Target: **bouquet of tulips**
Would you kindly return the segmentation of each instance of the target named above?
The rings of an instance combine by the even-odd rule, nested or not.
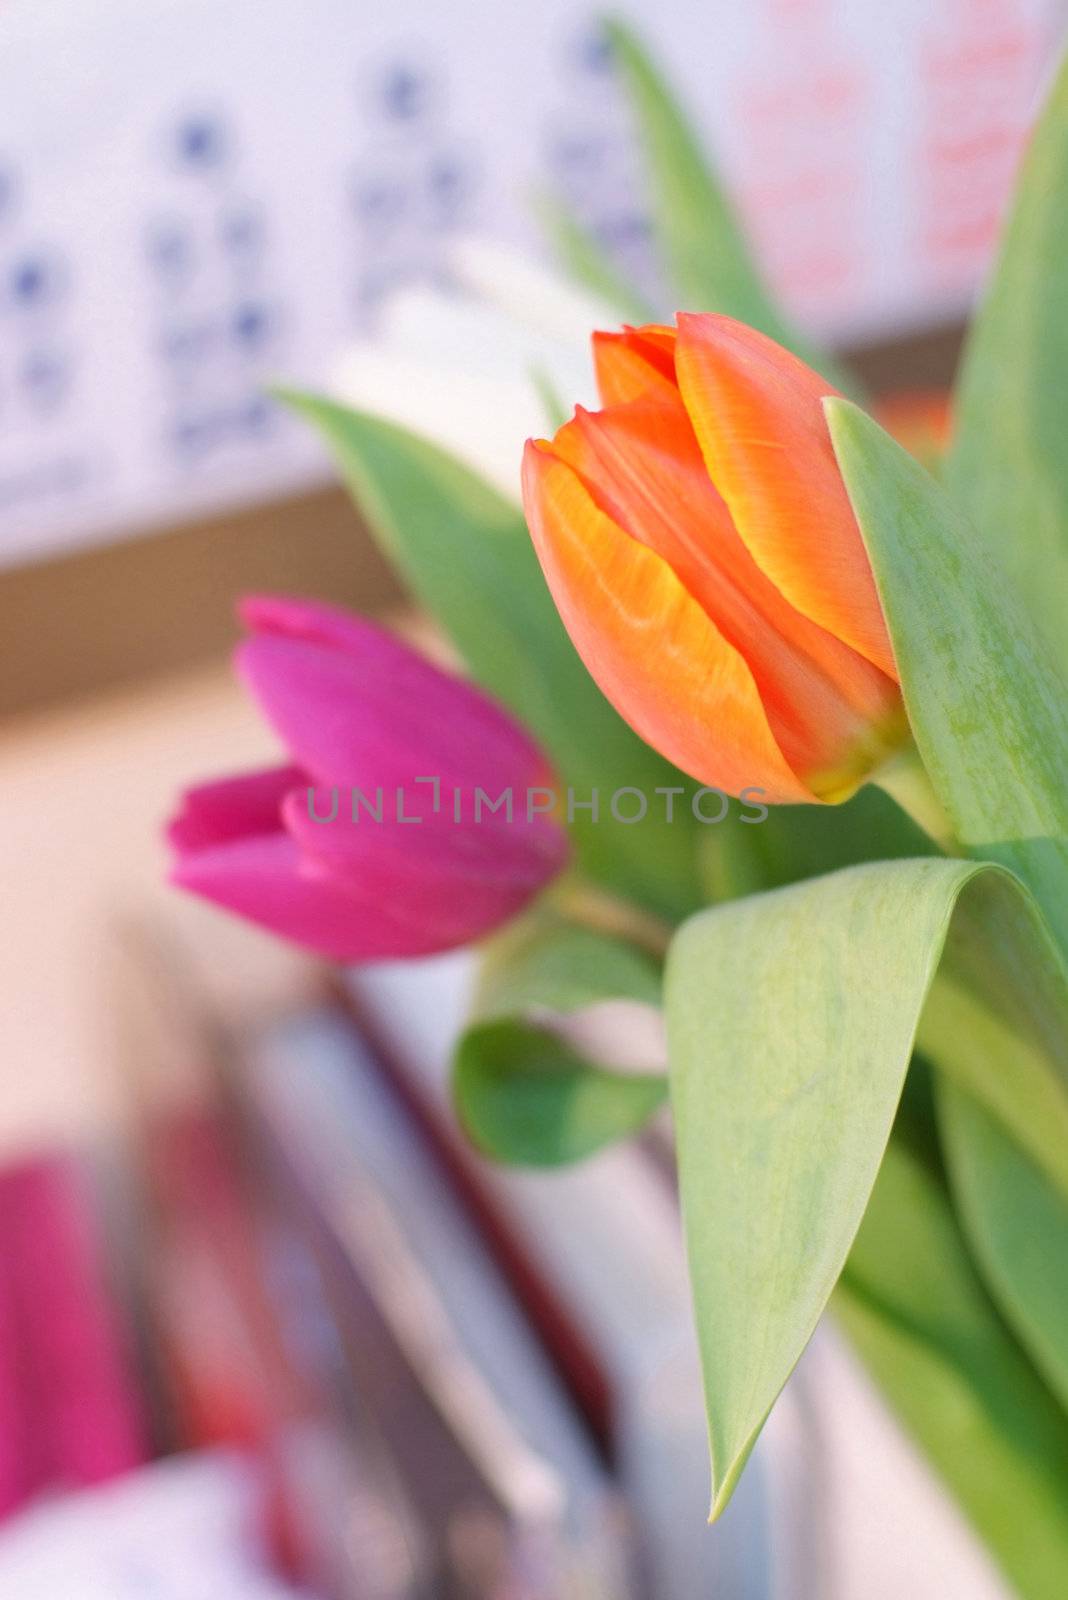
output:
[[[921,463],[868,414],[854,381],[798,339],[769,299],[710,166],[664,83],[635,39],[616,26],[611,41],[649,161],[656,238],[681,312],[671,321],[644,306],[574,219],[557,207],[551,221],[571,269],[633,320],[592,338],[600,402],[528,444],[509,499],[439,447],[381,418],[318,397],[290,397],[331,443],[366,521],[453,646],[461,672],[443,670],[376,626],[317,603],[248,600],[239,667],[287,750],[283,766],[190,790],[173,828],[178,883],[336,960],[369,960],[486,940],[479,1004],[455,1059],[455,1106],[472,1140],[502,1162],[567,1163],[638,1129],[670,1097],[711,1442],[714,1516],[726,1505],[768,1412],[827,1306],[1021,1597],[1061,1600],[1068,1586],[1068,73],[1055,83],[1026,157],[996,266],[967,344],[948,448],[929,430]],[[669,1064],[625,1065],[566,1019],[609,1000],[663,1010]]]

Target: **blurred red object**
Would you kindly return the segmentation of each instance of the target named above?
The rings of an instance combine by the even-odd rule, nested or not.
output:
[[[146,1175],[151,1215],[149,1260],[152,1336],[163,1356],[175,1431],[172,1443],[185,1450],[227,1445],[253,1456],[265,1475],[267,1494],[265,1535],[277,1567],[289,1577],[300,1577],[308,1558],[288,1482],[287,1440],[316,1414],[317,1395],[287,1353],[267,1285],[262,1233],[251,1211],[237,1155],[216,1113],[196,1104],[154,1119],[146,1129]]]

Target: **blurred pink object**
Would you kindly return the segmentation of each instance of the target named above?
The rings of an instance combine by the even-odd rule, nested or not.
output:
[[[342,610],[297,599],[259,597],[244,600],[239,611],[252,636],[237,651],[238,668],[289,752],[286,765],[207,783],[186,792],[168,835],[177,855],[172,882],[301,945],[338,961],[420,955],[466,944],[510,919],[561,870],[567,856],[566,834],[551,816],[553,777],[545,755],[509,714],[469,684],[442,672],[383,629]]]
[[[0,1221],[0,1521],[9,1514],[27,1498],[28,1484],[32,1475],[25,1458],[26,1438],[26,1405],[21,1390],[21,1351],[13,1295],[13,1272],[7,1245],[6,1229]],[[3,1199],[4,1177],[0,1174],[0,1199]]]
[[[140,1407],[106,1284],[102,1257],[90,1214],[88,1195],[72,1159],[60,1156],[28,1160],[0,1171],[0,1252],[3,1264],[2,1326],[3,1346],[0,1355],[0,1401],[3,1407],[3,1448],[0,1460],[0,1510],[7,1512],[40,1491],[100,1483],[143,1463],[147,1453]]]

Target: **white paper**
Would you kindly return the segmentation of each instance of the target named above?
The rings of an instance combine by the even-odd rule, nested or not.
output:
[[[656,286],[635,154],[622,103],[590,26],[594,8],[562,0],[521,7],[490,0],[389,0],[8,0],[0,12],[0,565],[287,492],[326,477],[326,462],[307,429],[263,398],[269,379],[322,384],[348,342],[370,327],[386,290],[435,277],[450,241],[472,232],[535,249],[531,197],[549,186],[565,193],[641,281]],[[755,236],[768,274],[791,310],[824,337],[853,338],[917,326],[964,310],[987,260],[1010,178],[1065,11],[1065,0],[722,0],[637,0],[622,8],[644,27],[717,153]]]
[[[0,1527],[0,1593],[8,1600],[220,1600],[298,1600],[294,1592],[269,1573],[258,1532],[261,1504],[260,1484],[248,1463],[223,1451],[177,1456],[132,1473],[109,1485],[38,1504]]]

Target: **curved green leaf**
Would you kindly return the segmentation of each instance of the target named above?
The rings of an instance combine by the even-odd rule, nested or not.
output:
[[[1068,1194],[1068,981],[1041,918],[1025,890],[1006,872],[960,860],[874,862],[705,911],[685,924],[672,946],[667,967],[666,1006],[680,1183],[709,1413],[715,1514],[724,1507],[765,1418],[825,1306],[860,1223],[884,1151],[928,992],[948,938],[943,989],[1003,1007],[1013,978],[1022,978],[994,1057],[970,1051],[967,1040],[944,1034],[946,1011],[932,1005],[933,1023],[919,1034],[926,1054],[994,1109],[1012,1101],[1015,1126],[1028,1140],[1028,1151]],[[1010,939],[1029,948],[1029,966],[1004,967],[1003,946]]]
[[[895,1132],[832,1305],[837,1318],[903,1424],[918,1441],[1022,1600],[1061,1600],[1068,1565],[1068,1422],[1003,1324],[975,1272],[940,1178]]]
[[[946,466],[947,481],[983,536],[984,559],[1010,575],[1068,676],[1068,456],[1065,446],[1065,421],[1068,409],[1068,60],[1058,74],[1023,163],[996,267],[971,329],[955,401],[955,442]]]
[[[1068,1197],[1005,1131],[1003,1124],[971,1096],[945,1081],[938,1090],[940,1120],[953,1190],[965,1230],[992,1293],[1043,1377],[1068,1411]]]
[[[1029,885],[1066,953],[1068,941],[1068,686],[1021,608],[1018,595],[986,557],[985,548],[944,488],[865,414],[843,400],[825,401],[834,445],[869,554],[894,649],[914,738],[934,788],[969,854],[1008,866]]]
[[[455,1061],[453,1091],[458,1117],[472,1142],[486,1154],[513,1165],[556,1166],[583,1159],[607,1144],[636,1133],[667,1098],[666,1078],[656,1074],[628,1075],[600,1068],[547,1028],[508,1019],[474,1025],[463,1037]]]
[[[399,426],[320,397],[288,393],[284,398],[319,428],[380,544],[416,595],[449,634],[475,678],[522,719],[541,740],[580,803],[599,790],[602,814],[598,820],[576,806],[573,831],[581,863],[589,874],[664,916],[681,916],[700,903],[693,858],[698,825],[682,807],[670,825],[654,811],[654,790],[679,782],[676,770],[639,739],[607,702],[579,659],[557,614],[519,509],[448,453]],[[632,826],[615,823],[606,813],[614,789],[635,786],[651,798],[648,817]]]
[[[624,942],[545,918],[518,925],[493,943],[483,971],[477,1021],[464,1033],[454,1062],[453,1092],[458,1114],[471,1139],[486,1153],[513,1164],[556,1165],[589,1155],[604,1144],[637,1131],[667,1098],[664,1070],[623,1070],[597,1057],[598,1031],[591,1028],[586,1037],[566,1030],[566,1021],[608,1001],[622,1000],[658,1010],[661,998],[659,974],[649,961]]]

